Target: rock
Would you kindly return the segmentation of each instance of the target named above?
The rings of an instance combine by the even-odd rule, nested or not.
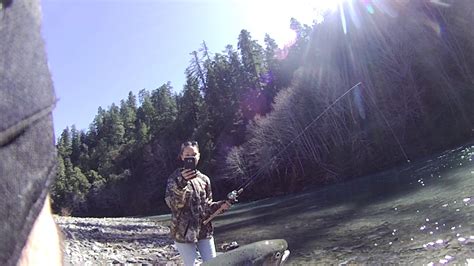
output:
[[[56,215],[55,219],[57,224],[64,233],[64,240],[63,245],[65,265],[104,264],[141,263],[150,264],[157,264],[161,265],[170,262],[165,258],[177,255],[176,248],[169,245],[173,243],[167,234],[163,233],[165,227],[159,225],[146,219],[124,218],[87,218],[57,217]],[[74,229],[74,233],[70,232]]]

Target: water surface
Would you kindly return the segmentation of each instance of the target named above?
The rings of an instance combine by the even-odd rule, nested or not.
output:
[[[217,246],[226,242],[237,241],[240,245],[264,239],[283,238],[288,241],[291,252],[288,264],[337,263],[391,263],[437,265],[457,263],[465,264],[468,258],[474,258],[474,155],[474,145],[466,145],[419,161],[405,164],[392,170],[321,188],[302,193],[237,205],[215,221]]]

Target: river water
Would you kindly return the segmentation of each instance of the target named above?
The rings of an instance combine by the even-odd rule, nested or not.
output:
[[[245,204],[238,204],[215,220],[217,246],[236,240],[241,245],[265,239],[282,238],[288,241],[291,253],[287,264],[375,264],[386,263],[428,265],[461,264],[474,263],[474,145],[471,144],[454,149],[414,162],[405,164],[391,170],[341,183],[307,191],[303,193],[262,200]]]

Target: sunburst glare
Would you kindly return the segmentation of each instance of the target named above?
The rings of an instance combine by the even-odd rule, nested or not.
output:
[[[319,0],[296,0],[292,1],[284,0],[267,0],[257,1],[245,0],[236,2],[237,5],[244,5],[247,13],[245,16],[249,22],[255,27],[262,28],[276,40],[280,47],[291,46],[294,42],[296,38],[296,33],[288,26],[290,18],[294,18],[303,24],[311,25],[322,22],[325,13],[335,11],[342,2],[346,2],[351,0],[333,0],[329,1]]]

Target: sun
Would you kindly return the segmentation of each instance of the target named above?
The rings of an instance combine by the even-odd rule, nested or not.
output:
[[[269,34],[277,42],[280,47],[291,45],[294,41],[296,37],[296,33],[289,28],[289,22],[291,18],[295,18],[302,24],[312,25],[323,21],[323,17],[325,13],[335,11],[342,2],[351,0],[244,0],[239,2],[246,5],[246,14],[244,15],[255,30],[251,31],[261,32],[262,30]]]

